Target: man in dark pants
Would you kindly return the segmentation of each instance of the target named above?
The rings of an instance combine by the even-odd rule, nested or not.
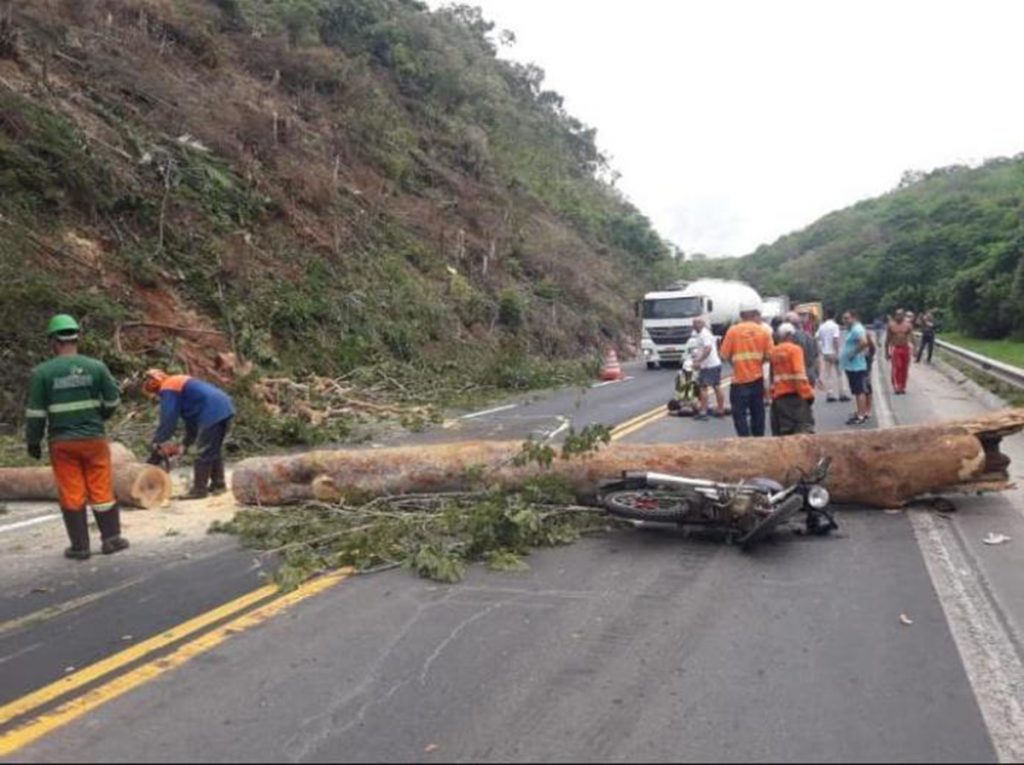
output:
[[[773,436],[783,436],[805,433],[814,433],[815,425],[813,413],[814,391],[807,374],[803,349],[796,336],[801,332],[796,325],[787,321],[781,324],[776,333],[777,343],[771,353],[772,393],[771,423]]]
[[[927,361],[931,365],[935,346],[936,334],[936,325],[933,313],[928,311],[920,318],[920,324],[922,332],[922,339],[917,351],[916,358],[916,362],[921,363],[926,345],[928,350]]]
[[[161,410],[160,423],[153,441],[154,452],[167,452],[167,445],[176,430],[179,418],[185,421],[186,430],[183,445],[186,449],[198,440],[198,455],[194,465],[193,487],[184,499],[203,499],[212,491],[216,494],[226,491],[225,469],[222,454],[223,445],[235,413],[231,398],[219,388],[207,382],[185,375],[168,376],[163,370],[151,369],[146,374],[142,389],[149,395],[159,397]]]
[[[769,328],[760,322],[760,305],[751,301],[742,305],[740,313],[742,321],[729,329],[720,349],[720,356],[730,361],[733,367],[733,380],[730,393],[734,424],[737,435],[741,437],[764,437],[766,423],[764,365],[769,361],[773,343]]]

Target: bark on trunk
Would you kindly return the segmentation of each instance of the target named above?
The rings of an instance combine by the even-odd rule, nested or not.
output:
[[[1024,409],[1016,409],[973,420],[932,425],[768,439],[733,439],[694,443],[650,445],[615,443],[584,459],[557,460],[551,470],[567,479],[581,502],[592,501],[601,480],[619,477],[624,471],[656,471],[721,481],[737,481],[764,475],[784,483],[797,476],[796,468],[811,469],[820,457],[832,456],[833,466],[828,485],[836,502],[894,509],[925,495],[1001,490],[1009,487],[1008,458],[999,452],[1000,439],[1024,429]],[[353,500],[372,495],[456,491],[470,488],[475,476],[483,475],[487,482],[513,488],[544,471],[538,467],[517,468],[510,463],[522,444],[505,442],[465,442],[452,444],[370,450],[321,451],[294,456],[245,460],[235,467],[232,483],[233,494],[240,503],[273,506],[313,500],[328,501]]]
[[[138,462],[130,450],[118,443],[112,443],[111,450],[114,473],[114,489],[118,502],[125,507],[148,509],[160,506],[170,499],[173,488],[170,476],[158,467]],[[32,467],[28,468],[0,468],[0,501],[57,501],[58,493],[52,470],[48,467]]]

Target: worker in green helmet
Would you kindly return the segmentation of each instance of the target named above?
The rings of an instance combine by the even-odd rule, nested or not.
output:
[[[114,494],[111,456],[104,425],[119,405],[119,388],[105,364],[78,352],[80,327],[73,317],[62,313],[52,318],[48,328],[49,343],[53,358],[37,366],[31,374],[26,415],[26,444],[29,455],[38,460],[42,455],[42,442],[45,435],[57,485],[61,510],[71,545],[65,552],[66,557],[77,560],[89,559],[91,553],[86,508],[91,507],[102,537],[102,552],[109,555],[125,549],[130,545],[121,535],[119,508]]]

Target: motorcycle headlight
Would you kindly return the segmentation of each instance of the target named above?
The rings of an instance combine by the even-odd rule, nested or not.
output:
[[[825,488],[821,486],[814,486],[809,490],[807,499],[810,507],[816,510],[822,510],[829,506],[831,499],[829,491]]]

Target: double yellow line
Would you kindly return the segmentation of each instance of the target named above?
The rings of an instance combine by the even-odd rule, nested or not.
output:
[[[666,405],[662,405],[651,410],[620,424],[611,430],[611,441],[617,441],[642,429],[667,416],[668,409]]]
[[[617,441],[647,427],[668,416],[668,410],[667,405],[662,405],[629,420],[613,428],[611,432],[612,442]],[[731,376],[722,380],[721,384],[723,389],[729,388],[733,382]]]
[[[0,729],[22,717],[22,721],[0,735],[0,757],[8,756],[103,705],[221,645],[229,638],[262,624],[287,609],[347,579],[354,573],[352,569],[346,569],[312,580],[296,590],[276,598],[278,587],[271,585],[265,586],[57,681],[0,708]],[[143,659],[148,661],[50,709],[46,709],[50,704]],[[198,633],[204,633],[181,645],[169,655],[153,658],[154,654]],[[206,628],[226,620],[223,624],[207,632]],[[267,601],[253,610],[247,610],[263,601]]]

